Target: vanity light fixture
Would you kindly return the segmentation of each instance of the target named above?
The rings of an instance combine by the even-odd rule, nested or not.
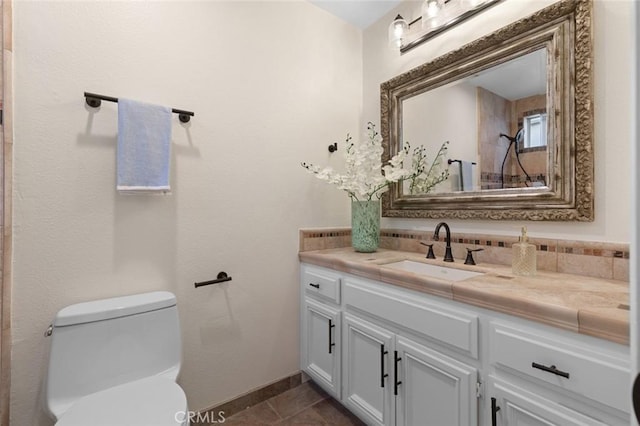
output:
[[[388,38],[390,46],[394,48],[401,48],[404,43],[404,40],[409,28],[409,25],[405,19],[404,19],[399,13],[391,24],[390,24],[388,32]]]
[[[423,29],[430,30],[435,28],[439,26],[444,14],[445,0],[425,0],[422,4],[422,11],[421,15],[422,27]]]
[[[399,49],[401,53],[403,53],[434,37],[444,31],[484,10],[489,7],[501,1],[502,0],[424,0],[421,9],[421,15],[412,21],[408,23],[399,13],[389,27],[388,35],[389,45],[393,48]],[[417,23],[418,21],[422,21],[422,30],[413,41],[408,41],[407,37],[409,30],[413,24]]]

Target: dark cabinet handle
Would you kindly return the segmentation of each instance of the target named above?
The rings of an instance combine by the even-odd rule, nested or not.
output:
[[[318,289],[320,288],[320,284],[309,283],[310,286],[315,288]]]
[[[384,388],[385,378],[388,377],[388,374],[385,374],[384,369],[384,363],[385,355],[389,353],[385,349],[385,348],[384,344],[380,344],[380,364],[381,372],[380,370],[381,381],[380,383],[382,388]]]
[[[532,365],[533,368],[539,369],[556,375],[569,379],[570,375],[569,373],[562,371],[557,369],[555,365],[550,365],[552,366],[548,367],[544,365],[533,362]]]
[[[501,407],[497,406],[497,402],[495,397],[491,397],[491,415],[492,421],[491,425],[493,426],[497,426],[497,412],[501,409],[499,408]]]
[[[401,360],[402,359],[398,357],[398,351],[394,351],[394,395],[398,396],[398,388],[402,383],[402,381],[398,381],[398,364]]]
[[[632,390],[632,399],[636,420],[640,422],[640,373],[635,378]]]
[[[332,321],[333,320],[329,319],[329,330],[328,328],[329,340],[328,353],[331,354],[332,354],[332,347],[335,346],[335,343],[333,343],[332,334],[332,330],[335,326]]]

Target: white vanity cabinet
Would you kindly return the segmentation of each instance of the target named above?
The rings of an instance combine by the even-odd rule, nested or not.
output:
[[[398,367],[395,380],[400,384],[396,400],[396,425],[408,426],[415,425],[447,425],[462,426],[477,424],[478,401],[477,387],[478,373],[476,368],[405,338],[398,337],[396,345]]]
[[[603,426],[607,424],[546,398],[540,393],[534,393],[491,376],[489,380],[488,395],[492,395],[489,399],[491,406],[491,426]]]
[[[541,327],[521,325],[503,321],[490,321],[490,363],[494,370],[490,376],[487,397],[492,426],[545,425],[628,425],[630,408],[629,361],[628,352],[613,343],[581,336],[562,330],[549,331]]]
[[[344,374],[343,379],[343,402],[347,407],[370,425],[394,425],[394,377],[393,373],[394,335],[391,331],[345,312],[343,324],[343,340],[344,344],[343,359]]]
[[[440,425],[463,426],[476,424],[477,412],[476,390],[477,370],[467,365],[405,337],[346,312],[343,319],[344,352],[343,403],[370,425]]]
[[[430,301],[426,296],[364,280],[350,278],[343,279],[343,403],[369,425],[467,426],[477,424],[477,368],[430,347],[429,339],[461,348],[462,352],[477,356],[477,316]]]
[[[302,370],[368,425],[389,426],[519,426],[628,425],[630,421],[630,362],[628,346],[599,339],[369,279],[314,266],[303,264],[301,278],[301,340]]]
[[[340,399],[341,381],[341,340],[340,336],[341,328],[340,291],[340,276],[330,271],[318,268],[303,266],[301,278],[301,369],[307,373],[315,382],[336,399]]]

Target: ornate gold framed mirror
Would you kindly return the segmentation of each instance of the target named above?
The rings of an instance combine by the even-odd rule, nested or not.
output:
[[[429,193],[411,193],[406,183],[394,184],[382,199],[382,215],[388,217],[593,221],[593,125],[591,0],[564,0],[381,84],[381,130],[384,148],[383,161],[387,161],[408,143],[412,148],[422,144],[433,157],[442,143],[448,141],[449,178]]]

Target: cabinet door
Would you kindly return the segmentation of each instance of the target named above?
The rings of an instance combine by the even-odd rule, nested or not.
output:
[[[340,311],[306,297],[304,307],[304,317],[303,322],[304,326],[303,343],[303,368],[305,372],[335,398],[340,398],[340,364],[341,360],[340,353]]]
[[[343,403],[369,425],[394,425],[393,376],[393,356],[394,352],[393,339],[394,335],[388,330],[363,320],[349,313],[344,313],[344,342],[343,363],[344,367],[343,388]]]
[[[487,411],[492,418],[488,424],[495,426],[605,426],[605,423],[556,403],[541,396],[530,392],[511,384],[490,377],[490,384],[486,399],[489,405],[495,397],[495,409],[490,406]],[[495,422],[492,421],[495,416]],[[491,413],[495,410],[495,414]]]
[[[396,380],[399,384],[396,400],[396,417],[398,426],[464,426],[477,425],[478,404],[476,394],[477,372],[475,368],[460,362],[438,352],[423,346],[401,336],[396,339],[397,361],[397,375]]]

